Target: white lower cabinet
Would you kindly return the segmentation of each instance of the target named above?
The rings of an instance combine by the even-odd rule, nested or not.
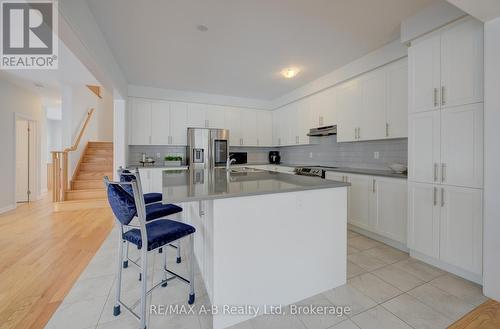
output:
[[[409,203],[408,220],[408,244],[409,248],[421,254],[438,260],[459,269],[478,276],[482,275],[482,190],[480,189],[410,182],[408,190]]]
[[[375,231],[379,234],[406,245],[407,227],[407,184],[405,180],[381,177],[374,177],[372,185],[375,202],[374,200],[373,204],[376,208],[375,212],[376,216],[374,219]]]
[[[406,246],[407,228],[407,183],[404,179],[362,175],[356,175],[337,172],[326,172],[326,179],[340,181],[346,181],[351,183],[348,194],[348,223],[355,226],[400,243]]]
[[[349,202],[349,217],[348,221],[349,223],[367,230],[373,229],[372,217],[370,214],[370,199],[371,185],[372,181],[371,176],[357,175],[348,175],[348,180],[351,184],[350,190],[348,194]]]
[[[408,248],[434,258],[439,258],[439,216],[438,193],[438,187],[431,184],[417,183],[408,183],[408,197],[409,201],[408,206]]]

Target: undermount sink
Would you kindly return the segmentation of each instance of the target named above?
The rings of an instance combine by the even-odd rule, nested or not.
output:
[[[245,167],[238,167],[236,168],[231,168],[231,173],[247,173],[258,172],[262,172],[263,170],[253,168]]]

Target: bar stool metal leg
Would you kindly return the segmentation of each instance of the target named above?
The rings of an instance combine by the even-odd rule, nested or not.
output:
[[[125,260],[123,262],[123,268],[127,268],[128,266],[128,256],[129,246],[129,242],[127,241],[123,241],[125,245],[125,253],[124,258]]]
[[[146,323],[147,313],[146,315],[147,307],[146,303],[147,291],[147,265],[147,246],[143,245],[141,255],[141,271],[142,277],[141,286],[140,319],[140,329],[146,329]]]
[[[190,285],[190,293],[189,295],[188,304],[193,304],[195,300],[194,277],[195,266],[194,247],[194,235],[190,233],[189,237],[190,251],[190,274],[189,272],[190,278],[189,277]]]
[[[176,263],[181,263],[181,242],[180,238],[177,242],[177,256]]]
[[[122,234],[122,230],[120,230],[120,236],[118,240],[119,253],[118,264],[118,271],[117,276],[116,289],[115,304],[113,310],[113,315],[117,317],[120,313],[120,306],[121,290],[122,272],[123,250],[123,245]]]
[[[167,274],[167,252],[165,252],[163,258],[163,273],[164,277],[163,280],[162,287],[166,287],[168,285]]]

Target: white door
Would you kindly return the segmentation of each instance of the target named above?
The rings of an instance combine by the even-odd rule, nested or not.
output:
[[[257,146],[257,115],[256,111],[249,109],[241,110],[241,124],[240,124],[242,132],[242,145],[247,146]]]
[[[174,102],[170,102],[170,144],[175,145],[187,145],[187,138],[188,106],[186,103]]]
[[[153,101],[151,105],[151,144],[156,145],[165,145],[170,144],[170,107],[168,102],[164,101]]]
[[[408,201],[407,197],[408,191],[406,180],[400,179],[395,179],[378,177],[374,177],[375,183],[376,214],[375,225],[376,232],[381,235],[400,242],[406,245],[407,225],[407,209]]]
[[[285,115],[287,120],[288,136],[284,136],[285,140],[286,140],[288,145],[296,145],[300,144],[300,140],[299,136],[300,132],[300,102],[297,101],[288,105],[286,108]]]
[[[130,120],[129,124],[130,140],[130,144],[135,145],[147,145],[151,144],[151,102],[139,99],[132,99],[130,109]]]
[[[273,122],[272,111],[256,110],[257,116],[257,146],[273,146]]]
[[[361,109],[356,121],[359,121],[358,128],[358,140],[373,140],[385,138],[386,126],[386,73],[384,68],[369,73],[363,76],[360,80],[362,103]]]
[[[483,186],[483,103],[477,103],[468,105],[444,109],[441,113],[441,180],[444,184],[480,188]]]
[[[30,172],[30,150],[29,125],[29,121],[25,120],[16,120],[16,194],[16,202],[29,202],[30,178],[29,176]]]
[[[439,218],[440,216],[439,195],[439,186],[435,185],[409,182],[408,187],[408,247],[411,249],[430,257],[439,258],[439,242],[440,236],[439,232],[440,228]]]
[[[404,138],[408,137],[408,63],[407,59],[404,59],[392,64],[387,67],[387,99],[386,116],[387,124],[385,134],[385,138]]]
[[[408,161],[408,171],[410,180],[418,182],[431,183],[439,181],[440,149],[440,130],[440,111],[432,111],[428,112],[423,112],[409,115]]]
[[[242,110],[231,108],[225,110],[225,119],[226,129],[229,129],[229,138],[230,146],[238,146],[242,145],[241,112]]]
[[[308,108],[309,114],[309,128],[327,126],[336,124],[336,90],[335,86],[325,90],[304,99],[304,105]]]
[[[294,129],[293,124],[292,115],[293,109],[290,105],[279,109],[278,108],[279,114],[279,122],[278,120],[279,127],[278,132],[279,130],[279,145],[285,146],[295,144],[292,140],[292,130]]]
[[[361,105],[362,107],[362,102],[357,80],[352,80],[340,85],[337,90],[337,107],[336,105],[337,113],[337,142],[345,142],[357,140],[357,130],[359,121],[358,121]]]
[[[482,235],[483,231],[482,220],[482,190],[447,186],[441,188],[441,206],[440,251],[440,259],[447,263],[476,274],[482,275]]]
[[[440,60],[440,47],[441,43],[440,39],[440,35],[436,33],[418,40],[414,41],[408,51],[409,78],[408,80],[409,112],[413,113],[437,109],[439,108],[440,78]]]
[[[441,36],[441,59],[442,67],[441,71],[442,97],[442,106],[453,106],[481,102],[483,98],[483,24],[475,19],[470,19],[464,22],[460,22],[444,30]]]
[[[370,196],[372,185],[372,180],[370,176],[356,175],[349,175],[349,181],[351,184],[349,196],[349,213],[350,223],[352,224],[371,231],[373,227],[370,216]]]
[[[205,107],[207,106],[200,104],[188,104],[188,127],[201,128],[208,128],[208,122],[206,118],[206,112]]]

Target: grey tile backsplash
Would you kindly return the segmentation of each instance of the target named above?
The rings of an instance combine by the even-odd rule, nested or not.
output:
[[[399,163],[407,165],[407,139],[400,139],[373,141],[345,143],[336,143],[336,136],[331,136],[327,137],[314,137],[310,139],[315,144],[296,146],[290,146],[275,148],[249,147],[231,147],[230,151],[239,152],[248,152],[248,163],[268,163],[268,152],[272,150],[280,150],[282,163],[288,164],[311,165],[318,165],[374,169],[389,169],[388,165],[394,163]],[[134,145],[129,147],[129,165],[135,165],[139,163],[143,153],[156,159],[157,163],[161,165],[165,155],[177,155],[182,156],[185,162],[186,154],[186,147],[182,146],[142,146]],[[374,152],[378,152],[379,158],[375,159]],[[157,154],[161,155],[157,160]]]

